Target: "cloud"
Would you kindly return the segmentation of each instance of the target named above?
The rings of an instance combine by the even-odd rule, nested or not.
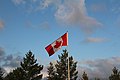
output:
[[[21,55],[20,57],[18,54],[12,55],[14,54],[6,55],[5,49],[2,47],[0,47],[0,63],[1,65],[0,66],[4,68],[2,69],[6,69],[5,70],[7,69],[7,72],[8,72],[16,67],[20,66],[20,61],[22,61]],[[8,69],[9,69],[9,70],[8,71]]]
[[[13,59],[13,55],[12,54],[7,56],[6,56],[5,60],[8,61],[12,60]]]
[[[31,21],[26,21],[25,24],[26,27],[30,27],[34,28],[35,27]]]
[[[12,2],[16,5],[25,4],[25,0],[12,0]]]
[[[9,56],[6,56],[4,60],[5,60],[3,65],[1,66],[5,67],[9,67],[14,68],[20,66],[20,61],[22,61],[22,58],[19,56],[7,55]]]
[[[108,78],[112,72],[113,67],[118,67],[116,68],[120,69],[120,63],[119,65],[120,61],[120,57],[110,57],[112,58],[105,59],[101,59],[91,60],[83,61],[79,62],[79,68],[78,66],[79,74],[82,75],[84,70],[85,72],[86,70],[86,72],[90,78],[98,77],[99,78]]]
[[[112,58],[103,59],[89,60],[84,61],[80,61],[78,64],[77,69],[79,73],[78,76],[82,77],[83,72],[85,71],[87,73],[88,77],[93,79],[93,78],[97,77],[98,78],[107,78],[111,75],[113,67],[118,67],[116,68],[120,69],[120,63],[119,65],[120,61],[120,57],[110,57]],[[42,70],[42,72],[44,76],[45,79],[47,76],[47,66],[44,66],[44,70]]]
[[[5,52],[4,48],[0,47],[0,61],[4,59]]]
[[[43,74],[43,78],[46,78],[48,75],[47,70],[47,66],[44,66],[44,67],[41,73]]]
[[[30,1],[22,0],[11,0],[15,3],[14,4],[24,5],[22,4],[27,5],[29,6],[27,6],[28,8],[26,9],[30,9],[27,11],[34,12],[43,10],[52,6],[54,6],[55,11],[54,11],[53,15],[54,15],[57,21],[58,22],[66,25],[73,26],[80,26],[81,30],[88,34],[92,33],[94,31],[100,27],[101,25],[102,27],[102,23],[101,23],[94,18],[89,16],[86,9],[85,0],[73,0],[75,1],[71,0],[28,0]]]
[[[7,66],[5,67],[4,68],[5,72],[6,70],[6,74],[7,74],[13,70],[15,68]]]
[[[11,55],[5,55],[5,50],[4,52],[3,48],[0,48],[0,63],[4,70],[5,69],[7,72],[8,73],[14,69],[15,68],[20,66],[20,63],[22,60],[21,56],[17,55],[9,54]]]
[[[57,6],[59,5],[61,0],[43,0],[43,2],[41,2],[40,6],[41,4],[41,8],[39,9],[44,9],[49,7],[50,5]]]
[[[3,59],[1,64],[2,68],[6,71],[6,74],[10,72],[17,67],[21,66],[20,65],[20,63],[22,60],[21,56],[8,55],[3,57],[5,58]]]
[[[20,7],[24,6],[24,9],[28,10],[26,11],[29,12],[35,12],[43,10],[47,8],[52,5],[55,6],[57,6],[60,1],[61,0],[12,0],[12,1],[16,6]],[[27,5],[27,6],[26,7],[26,5]]]
[[[36,24],[30,21],[26,21],[25,24],[26,27],[31,28],[39,28],[45,30],[50,30],[50,24],[46,21],[39,24],[40,23]]]
[[[0,29],[1,29],[4,27],[4,23],[1,19],[0,21]]]
[[[30,13],[36,11],[37,8],[39,7],[42,0],[11,0],[13,4],[17,6],[18,7],[22,8],[22,11],[26,10],[25,11],[25,12],[29,12]]]
[[[107,11],[107,7],[106,4],[102,3],[98,3],[90,5],[90,10],[94,12],[106,12]]]
[[[50,30],[50,25],[47,21],[45,22],[44,22],[41,24],[40,25],[41,28],[46,30]]]
[[[106,42],[108,40],[104,38],[95,38],[89,37],[87,38],[82,42],[87,43],[95,43]]]
[[[67,0],[65,1],[64,2],[64,3],[58,6],[58,8],[55,14],[56,19],[59,21],[64,23],[68,25],[76,25],[80,26],[81,29],[86,33],[92,33],[95,29],[100,27],[101,26],[103,25],[94,18],[89,16],[88,15],[86,10],[85,1],[86,0],[75,0],[74,2],[71,0]]]
[[[59,4],[61,0],[10,0],[16,5],[24,5],[22,4],[27,5],[29,6],[27,7],[31,7],[31,6],[37,9],[38,7],[40,10],[43,9],[47,8],[51,5],[53,5],[57,6],[58,2]],[[36,6],[35,7],[35,5],[36,5]]]

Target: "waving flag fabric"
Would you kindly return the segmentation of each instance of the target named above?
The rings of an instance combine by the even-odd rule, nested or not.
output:
[[[60,49],[61,49],[62,46],[67,46],[68,44],[68,32],[65,33],[65,34],[60,37],[52,43],[46,47],[45,48],[49,55],[50,56],[54,54],[54,53]]]

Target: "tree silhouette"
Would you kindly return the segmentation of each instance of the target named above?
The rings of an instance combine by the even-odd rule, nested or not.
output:
[[[16,68],[16,69],[13,70],[13,72],[11,72],[6,76],[4,80],[41,80],[42,78],[41,70],[43,69],[43,65],[37,65],[39,64],[35,62],[37,62],[37,59],[35,59],[33,54],[30,50],[26,55],[27,56],[23,58],[23,62],[21,62],[21,66]]]
[[[56,79],[56,74],[55,69],[52,62],[50,62],[48,69],[47,67],[48,71],[47,70],[48,73],[47,80],[56,80],[57,78]]]
[[[55,80],[59,79],[57,80],[66,80],[68,77],[67,78],[68,74],[68,53],[66,49],[62,51],[64,52],[60,54],[62,55],[58,55],[59,61],[57,59],[57,64],[55,65],[56,71],[56,77],[57,79]],[[76,70],[77,64],[78,63],[74,61],[72,55],[70,58],[69,56],[69,60],[70,72],[70,80],[76,80],[78,76],[77,77],[78,71]]]
[[[11,72],[6,76],[4,80],[27,80],[29,79],[26,79],[26,75],[24,71],[23,72],[23,68],[22,70],[19,66],[17,69],[13,70],[13,72]]]
[[[0,68],[0,80],[3,80],[3,75],[4,73],[1,67]]]
[[[83,80],[88,80],[88,77],[86,73],[84,72],[82,76]]]
[[[95,80],[101,80],[99,78],[95,78]]]
[[[26,77],[26,79],[31,80],[41,80],[42,78],[41,70],[43,69],[43,65],[37,65],[39,64],[35,62],[37,62],[37,59],[35,59],[33,54],[30,50],[26,55],[27,56],[23,58],[23,62],[21,62],[21,68],[25,71]]]
[[[120,71],[118,71],[118,70],[115,66],[112,71],[113,71],[113,72],[109,78],[109,80],[120,80]]]

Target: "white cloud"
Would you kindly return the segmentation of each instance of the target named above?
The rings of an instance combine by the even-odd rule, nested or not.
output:
[[[1,19],[0,21],[0,29],[1,29],[4,27],[4,23]]]
[[[100,27],[102,24],[94,18],[89,16],[86,9],[85,0],[73,0],[75,1],[71,0],[28,0],[30,1],[24,0],[11,0],[16,4],[22,4],[20,5],[24,4],[29,6],[26,6],[29,8],[27,8],[28,10],[26,11],[32,12],[36,11],[40,11],[52,6],[54,6],[54,10],[55,8],[56,10],[53,14],[55,17],[58,23],[59,22],[63,24],[66,24],[72,26],[80,26],[81,30],[85,32],[86,33],[90,34],[91,33]]]
[[[60,0],[12,0],[13,3],[19,7],[25,6],[24,7],[25,10],[26,8],[27,12],[35,12],[43,10],[47,8],[52,5],[55,6],[57,6],[60,2]],[[26,5],[27,5],[27,6],[26,7]]]
[[[6,72],[7,73],[11,72],[11,70],[12,72],[14,68],[7,66],[9,67],[4,67],[4,69]]]
[[[94,77],[101,78],[107,78],[111,75],[112,71],[113,68],[116,67],[119,69],[120,69],[120,63],[119,65],[120,61],[120,57],[110,57],[112,58],[103,59],[89,60],[84,61],[80,61],[78,64],[77,69],[79,73],[78,76],[82,77],[83,72],[85,71],[87,74],[89,78],[96,78]],[[43,75],[44,78],[47,77],[47,68],[46,65],[42,71]]]
[[[94,31],[94,29],[99,28],[99,26],[103,25],[94,18],[89,16],[88,15],[86,10],[85,1],[86,0],[75,0],[74,2],[71,0],[67,0],[65,1],[64,2],[64,3],[58,6],[58,8],[55,14],[55,16],[57,20],[62,22],[68,25],[79,25],[83,31],[87,32],[85,33],[90,33]]]
[[[0,60],[1,68],[2,66],[4,70],[5,69],[7,73],[8,73],[17,67],[21,66],[20,65],[20,63],[22,60],[21,56],[17,55],[11,55],[13,54],[7,55],[5,55],[5,50],[4,52],[3,48],[0,48]]]
[[[90,78],[98,77],[101,78],[108,78],[112,72],[113,67],[118,67],[116,68],[120,69],[120,63],[119,65],[120,61],[120,57],[114,57],[106,59],[101,59],[91,60],[83,61],[79,62],[79,67],[78,68],[80,76],[83,72],[83,71],[87,71],[86,72]]]
[[[12,2],[16,5],[25,4],[25,0],[12,0]]]
[[[43,72],[42,70],[41,74],[43,74],[43,78],[45,78],[49,75],[48,74],[47,72]]]
[[[90,37],[86,38],[83,42],[86,43],[95,43],[106,42],[108,40],[104,38],[97,38]]]
[[[44,0],[41,5],[42,5],[43,10],[44,9],[47,8],[52,4],[56,6],[57,6],[57,4],[61,1],[59,0]]]
[[[43,10],[51,6],[52,6],[56,7],[60,4],[61,0],[43,0],[38,2],[40,3],[35,9],[35,11],[38,11]]]
[[[20,66],[20,61],[22,61],[22,60],[21,56],[17,56],[10,55],[6,56],[5,57],[3,63],[3,65],[1,66],[5,67],[9,67],[14,68]]]

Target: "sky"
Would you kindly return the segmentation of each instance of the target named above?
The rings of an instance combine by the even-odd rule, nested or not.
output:
[[[63,49],[67,49],[69,53],[69,55],[74,57],[74,60],[78,62],[78,68],[80,76],[83,71],[86,71],[91,78],[93,75],[106,77],[110,74],[110,70],[116,65],[119,69],[120,67],[120,56],[119,58],[120,50],[120,30],[120,1],[118,0],[0,0],[0,66],[4,67],[5,70],[10,71],[16,67],[19,66],[19,63],[28,51],[31,50],[40,64],[45,65],[45,68],[47,67],[49,63],[50,62],[54,62],[58,59],[58,55],[61,53]],[[68,32],[69,38],[68,36],[69,43],[68,47],[63,47],[51,57],[50,58],[45,50],[45,47],[54,41],[66,32],[67,30]],[[46,68],[45,70],[44,68],[43,73],[46,74]]]

